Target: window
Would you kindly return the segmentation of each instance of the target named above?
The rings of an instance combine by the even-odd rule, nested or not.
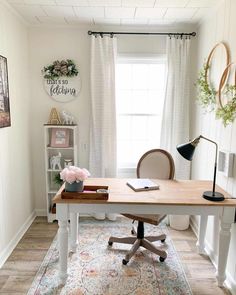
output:
[[[147,58],[119,58],[116,68],[116,89],[117,111],[117,155],[118,169],[125,168],[135,168],[139,159],[143,153],[150,149],[157,148],[160,146],[160,140],[161,124],[164,99],[166,68],[166,62],[163,57]]]

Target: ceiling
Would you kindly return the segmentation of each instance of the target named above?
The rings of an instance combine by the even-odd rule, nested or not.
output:
[[[29,24],[34,25],[110,25],[114,25],[125,26],[129,25],[136,26],[154,27],[159,25],[188,24],[193,24],[197,23],[217,4],[218,0],[6,0]]]

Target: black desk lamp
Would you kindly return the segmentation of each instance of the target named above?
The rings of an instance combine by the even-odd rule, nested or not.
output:
[[[222,201],[225,199],[223,194],[219,193],[220,192],[215,192],[216,175],[217,165],[217,161],[218,147],[217,143],[201,135],[200,136],[187,143],[181,144],[176,147],[179,153],[186,159],[190,161],[192,160],[195,149],[199,142],[201,138],[202,138],[210,142],[215,144],[216,148],[215,161],[214,170],[213,187],[212,191],[206,191],[203,193],[203,197],[208,200],[213,201]]]

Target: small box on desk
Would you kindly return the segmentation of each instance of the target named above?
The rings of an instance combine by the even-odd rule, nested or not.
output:
[[[108,186],[101,186],[85,185],[84,188],[83,192],[67,192],[64,190],[62,191],[61,196],[62,199],[78,199],[97,200],[108,200],[109,194],[108,190]]]

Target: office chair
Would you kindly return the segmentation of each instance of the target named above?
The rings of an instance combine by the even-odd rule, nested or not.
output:
[[[134,236],[120,238],[116,237],[110,237],[108,243],[112,247],[113,242],[129,244],[133,245],[126,255],[122,262],[125,266],[138,249],[141,246],[160,256],[159,261],[163,263],[167,256],[167,253],[156,246],[151,242],[158,241],[165,242],[166,237],[165,233],[157,236],[144,236],[144,223],[148,223],[150,224],[157,225],[167,216],[163,214],[157,214],[153,215],[147,214],[142,215],[138,214],[137,215],[129,214],[121,214],[135,221],[136,220],[138,221],[137,232],[133,227],[131,231],[132,235],[136,235],[136,237]],[[175,170],[174,162],[172,157],[167,151],[160,149],[154,149],[145,153],[140,159],[137,166],[137,177],[140,178],[167,179],[173,179]],[[137,192],[138,194],[142,192]]]

